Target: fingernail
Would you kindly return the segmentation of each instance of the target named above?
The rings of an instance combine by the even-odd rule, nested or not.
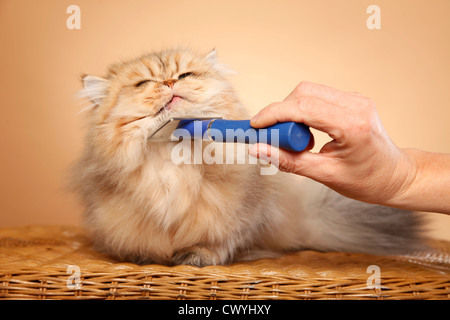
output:
[[[251,118],[250,123],[252,124],[256,124],[258,120],[259,116],[259,114],[257,114]]]
[[[250,147],[249,150],[249,155],[255,158],[258,158],[258,146],[256,145],[254,145]]]

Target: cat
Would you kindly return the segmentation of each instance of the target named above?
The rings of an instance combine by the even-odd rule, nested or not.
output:
[[[83,152],[72,169],[71,183],[85,208],[85,224],[97,249],[119,260],[140,264],[187,265],[201,266],[228,264],[232,262],[278,256],[297,250],[340,251],[382,255],[389,254],[406,254],[424,247],[423,218],[419,213],[364,203],[344,197],[323,185],[306,178],[281,172],[271,175],[261,175],[260,168],[264,164],[175,164],[171,159],[171,152],[176,142],[148,142],[148,136],[163,119],[196,111],[211,117],[218,116],[227,119],[249,119],[249,113],[240,101],[228,78],[229,70],[217,60],[216,50],[203,54],[184,48],[175,48],[150,53],[129,61],[120,62],[111,66],[105,77],[86,75],[82,78],[83,85],[82,94],[92,103],[86,110],[87,130]]]

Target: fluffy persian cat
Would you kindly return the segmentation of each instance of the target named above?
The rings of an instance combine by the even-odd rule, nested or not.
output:
[[[207,54],[199,54],[186,49],[173,49],[144,55],[134,60],[112,65],[104,78],[87,75],[83,77],[84,88],[82,92],[93,103],[87,110],[87,132],[83,154],[74,166],[72,184],[85,207],[86,225],[97,248],[123,261],[172,265],[185,264],[200,266],[230,263],[234,261],[277,256],[286,252],[305,249],[354,252],[374,254],[405,254],[422,247],[422,219],[417,213],[364,203],[346,198],[326,187],[306,178],[280,172],[274,175],[261,175],[260,164],[175,164],[171,159],[171,151],[176,142],[149,142],[148,137],[157,124],[168,117],[199,112],[208,116],[219,116],[226,119],[249,119],[249,114],[226,78],[227,70],[217,61],[215,49]]]

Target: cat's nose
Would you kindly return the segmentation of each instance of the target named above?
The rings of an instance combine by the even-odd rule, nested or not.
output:
[[[171,88],[173,88],[174,84],[176,83],[177,79],[171,79],[163,81],[163,84]]]

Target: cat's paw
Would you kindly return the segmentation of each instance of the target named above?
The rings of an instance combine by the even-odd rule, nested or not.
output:
[[[174,265],[190,265],[194,266],[201,267],[209,265],[214,265],[219,263],[217,254],[209,249],[207,248],[196,246],[186,248],[176,251],[173,256],[172,259]]]

